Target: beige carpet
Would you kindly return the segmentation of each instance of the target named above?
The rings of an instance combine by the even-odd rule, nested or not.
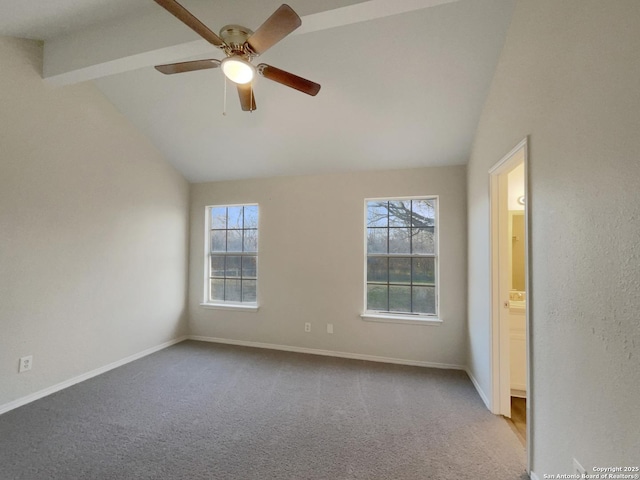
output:
[[[0,416],[0,480],[79,479],[234,479],[243,480],[296,479],[443,480],[466,479],[508,480],[525,479],[525,450],[505,421],[487,411],[465,373],[194,342],[184,342]]]

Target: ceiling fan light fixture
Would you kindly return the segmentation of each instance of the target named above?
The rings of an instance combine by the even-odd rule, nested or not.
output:
[[[252,64],[240,57],[236,56],[231,56],[222,60],[221,65],[224,74],[228,79],[237,84],[246,84],[251,82],[255,78],[256,70]]]

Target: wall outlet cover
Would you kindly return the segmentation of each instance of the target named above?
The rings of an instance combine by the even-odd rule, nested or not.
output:
[[[33,361],[33,357],[34,356],[30,355],[29,356],[21,357],[19,363],[19,373],[20,373],[31,370]]]

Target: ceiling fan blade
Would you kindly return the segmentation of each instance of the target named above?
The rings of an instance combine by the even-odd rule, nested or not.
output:
[[[256,110],[255,98],[251,83],[245,84],[237,84],[237,88],[240,100],[241,106],[243,111],[251,111]]]
[[[301,25],[301,19],[290,6],[283,4],[249,37],[246,43],[253,52],[259,55],[263,53],[284,38]]]
[[[185,8],[175,0],[153,0],[158,4],[164,8],[210,43],[219,48],[226,46],[225,42],[192,14]]]
[[[265,64],[259,64],[257,68],[259,74],[268,79],[295,89],[309,95],[314,96],[320,91],[321,85],[272,66]]]
[[[201,60],[182,62],[155,66],[156,70],[164,74],[173,74],[208,69],[220,67],[221,61],[214,59],[207,59],[205,60]]]

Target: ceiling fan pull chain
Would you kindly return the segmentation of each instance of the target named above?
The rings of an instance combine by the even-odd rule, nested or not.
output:
[[[224,81],[224,85],[223,106],[223,116],[226,116],[226,110],[227,90],[227,80],[225,75]]]

